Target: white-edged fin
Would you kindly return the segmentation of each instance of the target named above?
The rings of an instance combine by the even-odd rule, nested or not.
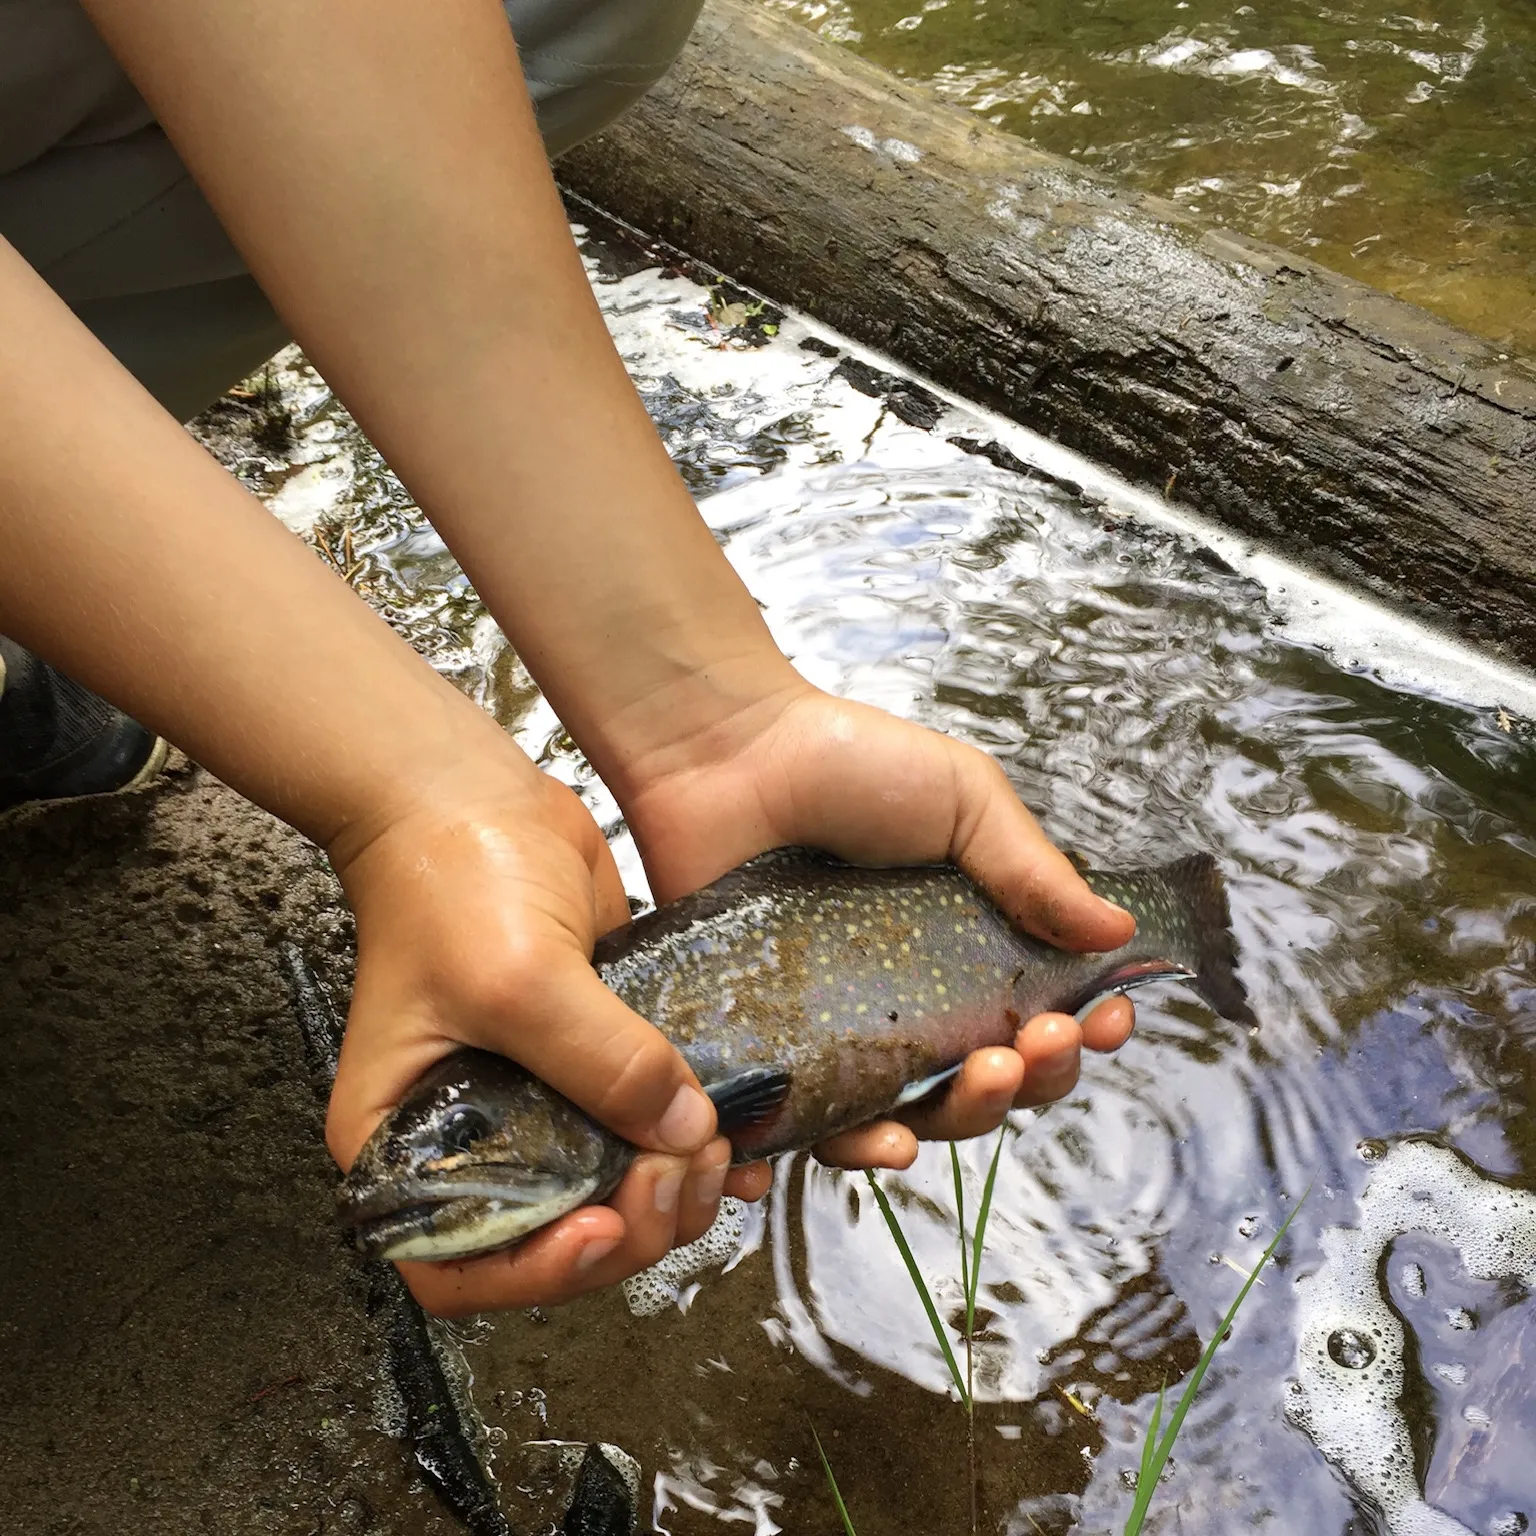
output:
[[[1125,996],[1141,986],[1160,981],[1191,981],[1197,976],[1197,972],[1185,968],[1161,970],[1145,975],[1121,980],[1118,985],[1107,987],[1093,996],[1075,1012],[1074,1016],[1080,1023],[1099,1004],[1112,997]]]
[[[598,1180],[593,1178],[534,1202],[497,1200],[447,1201],[428,1228],[404,1232],[377,1255],[391,1261],[413,1260],[440,1261],[468,1258],[506,1248],[582,1205],[598,1186]],[[463,1220],[453,1219],[460,1204],[473,1207]]]
[[[953,1079],[959,1073],[961,1064],[957,1064],[949,1068],[913,1083],[904,1088],[892,1106],[893,1110],[908,1106],[925,1098],[936,1089]]]

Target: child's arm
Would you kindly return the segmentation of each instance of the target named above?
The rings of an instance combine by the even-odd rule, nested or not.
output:
[[[356,1007],[366,1028],[350,1030],[331,1131],[343,1162],[419,1073],[460,1041],[512,1052],[632,1140],[683,1154],[642,1158],[611,1208],[575,1214],[481,1277],[481,1305],[526,1305],[618,1279],[704,1229],[713,1213],[726,1148],[709,1142],[714,1116],[679,1055],[599,983],[588,962],[593,938],[629,916],[620,880],[599,830],[572,794],[537,770],[490,718],[444,681],[165,415],[3,241],[0,248],[0,630],[35,648],[175,741],[226,780],[327,847],[358,917],[360,960]],[[451,1306],[451,1279],[427,1298]]]
[[[815,693],[790,669],[685,493],[608,339],[565,225],[500,6],[493,0],[86,0],[88,10],[149,100],[282,315],[444,535],[573,734],[622,799],[660,889],[672,894],[775,840],[812,840],[872,860],[951,856],[963,861],[1022,922],[1067,944],[1109,946],[1126,938],[1131,919],[1093,898],[979,753]],[[15,302],[34,317],[0,413],[33,437],[17,456],[0,444],[0,516],[15,519],[28,577],[0,574],[0,620],[42,650],[188,747],[246,792],[326,842],[359,915],[360,976],[330,1122],[333,1150],[346,1163],[384,1109],[431,1057],[461,1040],[507,1050],[618,1129],[658,1148],[671,1096],[689,1080],[681,1059],[582,970],[591,936],[624,915],[612,863],[588,819],[374,621],[91,349],[89,340],[17,278]],[[584,1211],[513,1254],[413,1275],[419,1295],[444,1309],[514,1305],[611,1282],[708,1218],[720,1173],[718,1146],[698,1152],[680,1198],[669,1159],[644,1162],[611,1211]],[[967,1133],[997,1122],[1015,1093],[1032,1093],[1019,1053],[980,1052],[931,1130]],[[1081,1035],[1059,1018],[1020,1039],[1046,1097],[1071,1086]],[[910,1132],[885,1125],[834,1150],[852,1161],[910,1159]],[[700,1149],[711,1122],[679,1115],[676,1146]],[[1114,1008],[1089,1043],[1123,1033],[1127,1012]],[[620,1245],[591,1269],[577,1264],[602,1241]]]

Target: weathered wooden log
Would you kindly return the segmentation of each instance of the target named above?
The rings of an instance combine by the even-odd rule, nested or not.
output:
[[[1283,250],[1209,226],[1161,199],[1128,191],[1003,133],[745,0],[709,0],[699,27],[671,75],[608,133],[560,161],[564,183],[600,206],[947,386],[1218,519],[1518,661],[1536,665],[1536,362],[1510,356],[1420,310]]]

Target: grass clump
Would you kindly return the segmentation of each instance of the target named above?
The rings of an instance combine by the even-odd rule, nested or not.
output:
[[[974,1427],[973,1352],[976,1312],[985,1237],[1007,1126],[1000,1131],[984,1184],[974,1232],[967,1235],[965,1185],[957,1148],[952,1142],[950,1152],[959,1234],[960,1272],[965,1305],[962,1339],[966,1352],[963,1374],[945,1326],[892,1205],[872,1171],[865,1172],[883,1218],[926,1315],[966,1415],[970,1483],[972,1536],[979,1536],[978,1476]],[[1164,1426],[1165,1391],[1159,1390],[1142,1447],[1134,1500],[1122,1536],[1140,1536],[1161,1477],[1189,1411],[1220,1345],[1228,1336],[1237,1315],[1307,1199],[1307,1191],[1294,1206],[1247,1277],[1204,1350]],[[810,1426],[817,1452],[846,1536],[858,1536],[815,1426]]]

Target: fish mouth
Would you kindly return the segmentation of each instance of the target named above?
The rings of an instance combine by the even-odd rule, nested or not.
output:
[[[596,1179],[572,1181],[559,1176],[530,1174],[526,1169],[504,1170],[501,1178],[482,1168],[440,1174],[429,1179],[410,1176],[344,1182],[338,1204],[340,1217],[364,1257],[396,1261],[407,1259],[436,1261],[467,1258],[509,1247],[582,1204],[596,1188]]]

